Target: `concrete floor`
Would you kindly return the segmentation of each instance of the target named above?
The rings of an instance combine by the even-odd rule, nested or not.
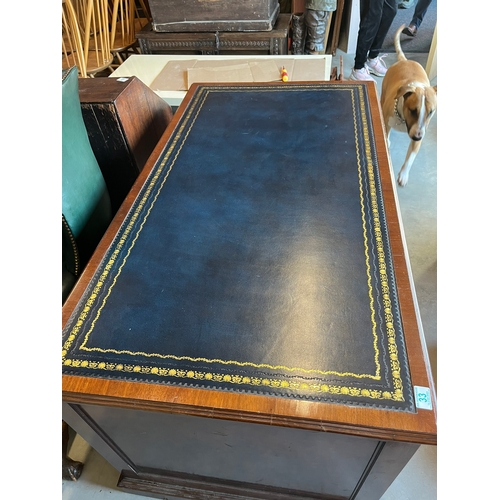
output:
[[[431,123],[422,146],[413,166],[408,184],[405,188],[398,188],[398,196],[414,281],[434,379],[437,385],[437,276],[437,112]],[[62,481],[62,500],[78,500],[105,499],[114,500],[136,500],[141,497],[123,492],[115,487],[120,473],[110,465],[79,436],[73,436],[69,454],[70,458],[85,463],[82,475],[77,482]],[[433,500],[437,498],[437,448],[432,446],[421,446],[409,463],[383,496],[381,500]],[[405,134],[392,133],[390,150],[395,176],[404,160],[409,140]],[[354,56],[338,51],[331,65],[340,67],[339,61],[342,56],[344,71],[344,78],[348,79],[352,66]],[[408,59],[416,60],[425,67],[427,54],[406,54]],[[388,65],[395,62],[395,54],[389,54],[385,59]],[[376,78],[380,88],[382,78]],[[431,83],[436,84],[438,79],[434,79]]]

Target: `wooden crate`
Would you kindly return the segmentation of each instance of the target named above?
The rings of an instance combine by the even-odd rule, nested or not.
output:
[[[152,18],[153,30],[157,32],[193,32],[216,31],[271,31],[279,14],[280,8],[278,0],[186,0],[182,2],[175,0],[149,0]]]

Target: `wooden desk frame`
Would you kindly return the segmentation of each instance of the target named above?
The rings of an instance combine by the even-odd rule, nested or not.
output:
[[[217,491],[219,499],[248,498],[284,499],[288,498],[333,499],[350,498],[375,500],[381,496],[421,444],[435,445],[437,441],[435,393],[410,270],[407,250],[401,229],[402,225],[385,138],[375,84],[367,82],[385,203],[410,370],[413,385],[430,388],[434,410],[417,409],[416,413],[400,412],[299,400],[154,384],[72,376],[62,376],[63,418],[118,470],[123,471],[119,486],[162,498],[167,494],[181,496],[197,492],[200,498],[209,498]],[[305,442],[331,442],[331,448],[360,450],[360,458],[353,457],[354,463],[363,460],[362,471],[354,490],[344,496],[335,496],[278,487],[264,488],[237,480],[200,477],[195,474],[181,474],[138,464],[132,459],[131,444],[119,441],[105,430],[113,421],[117,426],[141,422],[141,426],[170,428],[180,418],[187,433],[208,426],[213,432],[230,428],[236,423],[243,432],[262,433],[264,439],[270,429],[290,439],[293,433],[304,435]],[[63,307],[62,318],[65,325],[159,155],[198,85],[193,85],[100,243],[92,259]],[[210,457],[210,448],[199,452]],[[371,456],[365,461],[367,446]]]

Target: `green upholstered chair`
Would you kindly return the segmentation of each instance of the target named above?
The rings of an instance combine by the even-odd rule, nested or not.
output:
[[[78,89],[78,69],[74,67],[62,73],[62,303],[64,303],[91,255],[102,237],[112,218],[111,204],[106,185],[91,147],[81,111]],[[68,425],[62,421],[62,479],[78,480],[84,465],[69,458],[67,454],[69,437]]]
[[[78,71],[76,66],[62,72],[62,242],[62,303],[66,300],[78,277],[102,237],[112,218],[111,204],[107,188],[100,169],[91,147],[81,111],[78,89]]]

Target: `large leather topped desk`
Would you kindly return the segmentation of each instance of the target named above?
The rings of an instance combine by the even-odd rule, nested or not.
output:
[[[379,498],[421,443],[436,444],[434,390],[410,274],[374,84],[348,83],[193,85],[63,309],[63,394],[65,419],[121,472],[120,487],[162,496],[214,495],[218,498]]]

